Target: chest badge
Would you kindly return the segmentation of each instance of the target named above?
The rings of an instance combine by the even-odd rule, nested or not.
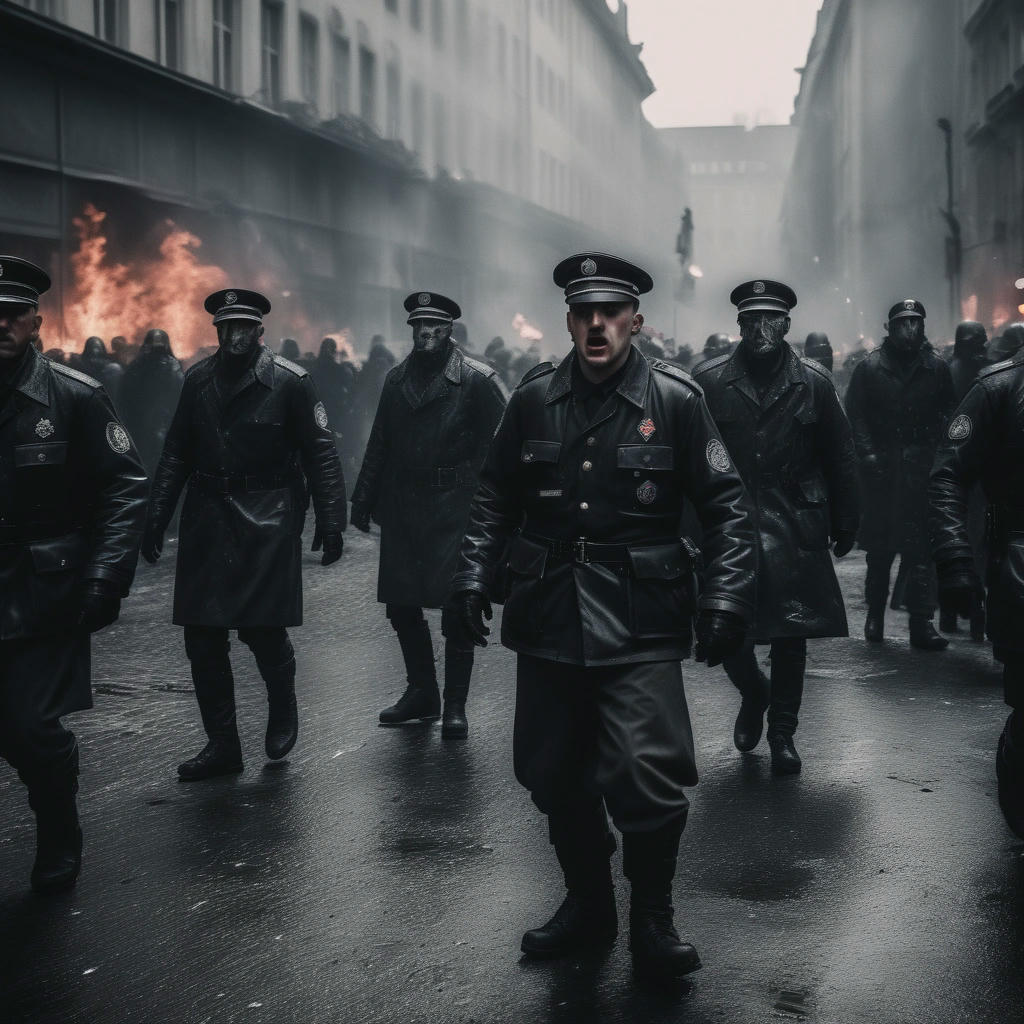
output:
[[[658,492],[657,487],[653,481],[645,480],[636,491],[636,495],[638,502],[644,505],[651,505],[656,500]]]
[[[106,427],[106,439],[109,446],[115,453],[122,454],[127,452],[131,445],[130,437],[124,427],[115,421],[110,421]]]
[[[657,430],[652,419],[650,418],[646,418],[641,421],[637,428],[639,432],[642,436],[645,442],[649,440]]]
[[[35,427],[35,432],[37,436],[44,439],[50,436],[54,433],[55,429],[51,421],[45,418],[39,420]]]

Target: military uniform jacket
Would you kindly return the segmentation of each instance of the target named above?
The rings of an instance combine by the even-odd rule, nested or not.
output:
[[[760,400],[740,349],[707,362],[696,372],[710,411],[755,506],[759,553],[756,622],[749,636],[759,641],[780,637],[848,636],[845,609],[829,549],[830,539],[842,532],[856,533],[859,520],[859,493],[856,458],[851,428],[840,404],[829,372],[814,361],[800,358],[787,343],[783,365]]]
[[[507,400],[507,393],[492,367],[466,356],[453,344],[446,365],[418,395],[408,379],[409,357],[387,374],[352,501],[368,508],[381,529],[378,599],[381,603],[436,608],[446,600],[480,471]]]
[[[189,483],[181,518],[175,587],[173,621],[177,624],[235,628],[302,624],[301,533],[311,491],[319,530],[325,533],[345,530],[347,513],[344,480],[326,414],[306,371],[261,347],[253,365],[228,391],[216,375],[219,352],[189,369],[154,480],[149,517],[159,531],[167,527],[184,484]]]
[[[107,581],[124,597],[133,579],[145,517],[147,479],[133,445],[100,384],[84,374],[45,359],[30,346],[7,391],[0,382],[0,640],[64,635],[80,610],[80,583],[92,579]],[[71,697],[70,707],[89,707],[91,702],[86,675],[81,692]]]
[[[556,368],[547,362],[529,372],[512,395],[483,470],[452,589],[486,591],[508,544],[509,590],[502,617],[502,644],[516,651],[552,660],[591,666],[678,659],[688,655],[695,604],[693,543],[680,537],[680,523],[686,502],[692,502],[704,529],[705,584],[700,607],[730,611],[749,621],[754,614],[756,549],[748,499],[695,382],[682,370],[659,360],[650,361],[634,347],[624,376],[593,419],[588,419],[571,391],[572,352]],[[622,546],[622,565],[588,561],[585,544],[573,544],[577,557],[559,555],[548,541],[574,542],[579,539]]]
[[[987,582],[988,589],[987,632],[995,647],[1024,652],[1024,351],[1009,360],[984,369],[955,412],[935,460],[929,491],[931,509],[930,528],[934,557],[940,563],[973,557],[968,531],[968,497],[974,483],[979,481],[990,507],[990,531]]]
[[[928,479],[935,453],[956,402],[949,366],[928,347],[904,370],[886,342],[856,366],[846,396],[846,406],[860,463],[864,512],[859,535],[860,548],[870,551],[898,552],[914,561],[928,561],[930,554],[927,531],[928,505]],[[873,455],[877,457],[874,467],[866,466],[864,460]]]

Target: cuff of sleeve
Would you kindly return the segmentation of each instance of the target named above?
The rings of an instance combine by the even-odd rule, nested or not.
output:
[[[87,566],[82,576],[83,582],[98,581],[110,584],[112,592],[116,592],[116,596],[123,597],[127,595],[131,580],[129,575],[119,570],[109,566],[94,563]]]
[[[477,572],[464,572],[456,574],[453,578],[448,592],[452,595],[460,592],[471,591],[488,594],[488,586],[481,573]]]
[[[714,610],[732,613],[742,619],[745,625],[749,625],[753,618],[753,609],[748,605],[730,598],[710,595],[700,597],[699,610]]]

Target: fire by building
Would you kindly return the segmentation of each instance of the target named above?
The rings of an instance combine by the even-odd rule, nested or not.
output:
[[[400,300],[411,288],[428,286],[460,297],[472,344],[511,330],[515,313],[523,313],[548,338],[562,337],[549,269],[573,248],[612,248],[648,265],[660,285],[647,309],[655,326],[674,321],[675,221],[686,202],[678,160],[644,118],[639,104],[654,89],[628,33],[625,4],[613,13],[604,0],[529,3],[524,0],[252,0],[70,3],[63,0],[0,1],[0,85],[20,101],[0,127],[0,248],[37,260],[51,270],[55,285],[45,314],[52,340],[74,345],[116,321],[122,334],[175,323],[186,351],[207,340],[171,309],[230,279],[263,288],[275,305],[269,333],[302,337],[303,348],[314,347],[321,334],[346,329],[362,351],[372,334],[405,337]],[[120,287],[83,293],[82,265],[111,274]],[[90,225],[93,262],[80,253],[83,223]]]

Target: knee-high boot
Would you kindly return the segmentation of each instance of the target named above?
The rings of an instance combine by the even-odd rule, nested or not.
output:
[[[445,641],[445,673],[444,702],[442,726],[442,738],[465,738],[468,734],[468,722],[465,708],[474,662],[474,651],[458,649],[450,639]]]
[[[37,836],[36,855],[31,874],[31,887],[38,892],[48,892],[62,889],[74,884],[80,872],[83,839],[78,817],[76,797],[78,790],[79,758],[77,742],[67,754],[44,768],[21,774],[28,787],[29,803],[36,816]]]

